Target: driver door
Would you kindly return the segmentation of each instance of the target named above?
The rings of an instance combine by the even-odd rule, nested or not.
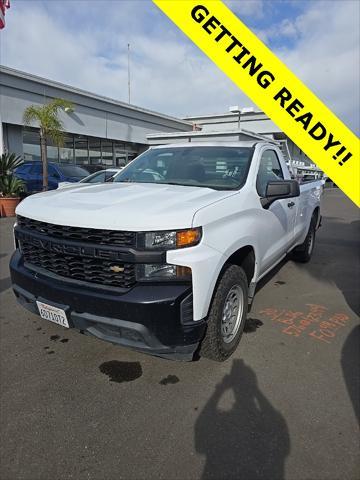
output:
[[[261,275],[268,270],[287,253],[294,240],[294,230],[298,204],[298,198],[276,200],[267,208],[262,207],[260,214],[262,218],[260,225],[261,234],[259,238],[261,261]],[[266,193],[266,188],[269,181],[280,181],[285,179],[289,179],[289,174],[282,166],[276,151],[268,148],[262,152],[259,165],[256,188],[260,198],[264,198]]]

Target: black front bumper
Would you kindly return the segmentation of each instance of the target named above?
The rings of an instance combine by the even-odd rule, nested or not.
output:
[[[144,352],[163,357],[176,359],[191,360],[205,332],[205,321],[192,321],[192,291],[190,286],[185,284],[138,284],[126,293],[78,282],[69,282],[63,278],[34,271],[24,266],[23,258],[17,249],[10,262],[10,269],[14,292],[19,302],[32,313],[39,314],[36,300],[58,307],[65,310],[70,326],[107,341]]]

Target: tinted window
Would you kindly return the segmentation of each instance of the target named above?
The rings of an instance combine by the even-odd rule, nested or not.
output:
[[[99,171],[101,172],[97,172],[88,177],[89,178],[84,179],[84,183],[100,183],[105,181],[105,172],[103,171]]]
[[[105,182],[108,181],[113,178],[116,174],[116,172],[112,171],[106,171],[105,174]]]
[[[29,164],[25,165],[22,165],[15,169],[15,173],[20,174],[25,174],[29,173],[30,169],[31,169],[31,165]]]
[[[135,159],[120,173],[116,177],[114,181],[120,182],[157,183],[214,188],[215,189],[237,189],[245,182],[254,149],[249,147],[197,146],[195,147],[180,147],[151,149]]]
[[[61,165],[60,167],[62,171],[65,176],[70,177],[83,178],[89,175],[89,172],[83,168],[73,165]]]
[[[33,164],[31,171],[31,174],[42,174],[42,164],[38,163],[34,164]]]
[[[275,150],[266,150],[262,155],[260,162],[257,180],[257,189],[258,193],[261,197],[265,197],[266,191],[266,187],[269,181],[276,181],[283,180],[284,178],[281,166]]]
[[[42,165],[41,163],[35,163],[34,165],[33,163],[31,170],[31,174],[40,175],[42,175],[43,172]],[[55,167],[51,165],[48,165],[48,174],[51,176],[58,175],[58,173]]]
[[[56,175],[59,176],[57,170],[51,165],[49,165],[48,168],[48,174],[52,176]]]

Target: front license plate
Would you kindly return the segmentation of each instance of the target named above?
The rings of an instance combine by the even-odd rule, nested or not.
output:
[[[39,313],[42,318],[60,325],[64,327],[69,328],[69,324],[66,315],[65,311],[56,307],[37,301],[37,305],[39,310]]]

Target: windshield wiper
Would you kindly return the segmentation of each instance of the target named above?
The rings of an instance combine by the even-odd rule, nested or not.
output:
[[[136,181],[129,178],[124,180],[120,180],[116,182],[113,183],[137,183]]]
[[[213,186],[197,184],[188,183],[172,182],[154,182],[156,183],[169,185],[180,186],[197,187],[214,189],[214,187]]]
[[[172,181],[163,181],[143,182],[131,179],[128,179],[124,180],[120,180],[113,183],[136,183],[157,184],[162,185],[183,186],[191,187],[208,188],[216,191],[229,190],[236,190],[236,187],[226,187],[207,185],[199,184],[187,183],[183,183]]]

